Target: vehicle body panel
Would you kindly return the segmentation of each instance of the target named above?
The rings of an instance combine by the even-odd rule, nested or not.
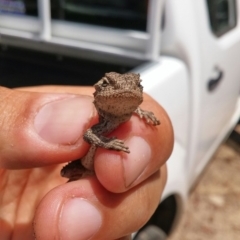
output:
[[[209,20],[207,13],[206,1],[197,1],[185,0],[181,1],[173,0],[166,1],[166,21],[165,28],[163,32],[162,51],[164,54],[174,56],[182,60],[186,63],[189,72],[190,80],[189,84],[190,92],[190,110],[191,116],[189,122],[189,140],[187,152],[187,170],[189,189],[199,175],[218,145],[231,130],[237,121],[237,117],[233,122],[234,114],[240,110],[236,107],[239,99],[240,81],[239,82],[240,73],[239,68],[233,63],[239,61],[240,55],[240,32],[239,25],[222,36],[218,38],[211,32]],[[218,87],[212,93],[208,89],[208,81],[214,76],[216,68],[222,69],[224,75]]]

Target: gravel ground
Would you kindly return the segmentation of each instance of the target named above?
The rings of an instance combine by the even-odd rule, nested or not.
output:
[[[176,229],[172,235],[168,240],[236,240],[240,239],[240,146],[229,140],[225,144],[221,145],[196,186],[191,193],[188,203],[186,211]]]

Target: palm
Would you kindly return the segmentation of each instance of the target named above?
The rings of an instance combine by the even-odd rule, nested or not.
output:
[[[48,192],[55,187],[67,181],[60,177],[59,173],[61,166],[55,165],[56,166],[37,168],[22,170],[0,170],[0,222],[1,236],[3,236],[3,239],[33,239],[33,229],[32,227],[34,215],[36,208],[41,200],[45,195]]]

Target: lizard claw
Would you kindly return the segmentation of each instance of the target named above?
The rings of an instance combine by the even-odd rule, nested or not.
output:
[[[106,144],[106,148],[109,149],[119,151],[123,151],[127,153],[130,153],[129,148],[126,146],[125,146],[123,141],[118,139],[112,139],[107,143]]]
[[[135,111],[135,112],[141,119],[145,119],[145,121],[149,124],[151,124],[155,126],[155,125],[159,125],[160,123],[160,122],[155,116],[153,112],[143,110],[139,108],[138,107]]]

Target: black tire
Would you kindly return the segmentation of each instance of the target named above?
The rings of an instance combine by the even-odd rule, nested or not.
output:
[[[160,228],[154,225],[150,225],[144,228],[138,233],[134,239],[135,240],[166,240],[167,238],[167,236],[165,232]]]

